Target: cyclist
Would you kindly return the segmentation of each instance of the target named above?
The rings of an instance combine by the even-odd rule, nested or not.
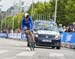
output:
[[[35,41],[33,31],[33,21],[31,17],[30,17],[28,13],[25,13],[25,14],[22,20],[22,26],[21,27],[24,34],[24,30],[30,30],[30,35],[32,39],[34,44],[35,44]],[[29,46],[29,40],[27,39],[28,44],[26,45]]]

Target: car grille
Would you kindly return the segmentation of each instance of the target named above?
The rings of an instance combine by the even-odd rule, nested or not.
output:
[[[39,38],[50,39],[55,38],[55,35],[49,35],[39,34],[39,36],[38,34]]]

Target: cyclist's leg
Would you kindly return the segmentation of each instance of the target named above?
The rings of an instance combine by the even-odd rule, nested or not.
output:
[[[31,30],[30,34],[32,39],[32,43],[31,43],[34,51],[35,45],[35,38],[33,32]]]
[[[27,32],[25,32],[27,40],[27,47],[31,46],[29,44],[29,40]]]
[[[27,44],[28,48],[30,45],[29,44],[29,40],[27,35],[26,34],[27,40]]]
[[[35,38],[33,33],[34,32],[30,31],[30,34],[33,42],[35,42]]]

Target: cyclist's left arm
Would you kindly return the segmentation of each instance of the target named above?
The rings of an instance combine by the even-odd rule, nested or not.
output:
[[[31,17],[29,17],[30,25],[30,30],[33,31],[33,21]]]

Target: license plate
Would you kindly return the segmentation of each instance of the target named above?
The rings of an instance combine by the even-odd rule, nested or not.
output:
[[[41,40],[44,42],[51,42],[51,40]]]

